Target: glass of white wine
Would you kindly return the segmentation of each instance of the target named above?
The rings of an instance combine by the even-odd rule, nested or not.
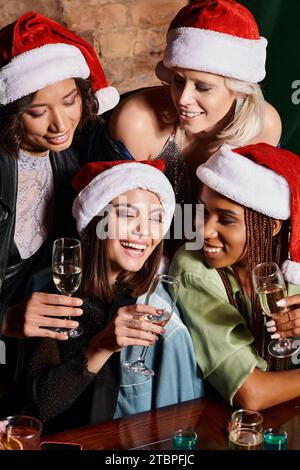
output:
[[[146,320],[161,326],[165,326],[169,320],[175,308],[177,300],[179,288],[179,280],[171,276],[163,274],[156,274],[153,279],[146,296],[145,305],[157,305],[160,296],[162,299],[162,304],[166,304],[166,290],[169,295],[170,301],[168,309],[162,308],[156,310],[157,315],[145,315]],[[145,365],[145,360],[148,349],[148,347],[144,347],[139,358],[134,362],[125,362],[124,367],[128,370],[135,373],[146,376],[152,376],[156,373]]]
[[[263,418],[261,413],[252,410],[240,409],[232,413],[229,434],[229,441],[228,446],[230,450],[259,450],[263,449]]]
[[[79,240],[71,238],[59,238],[53,242],[52,261],[52,268],[53,280],[56,287],[61,293],[68,296],[72,296],[79,287],[81,281],[82,271],[82,266],[81,243]],[[66,334],[70,338],[77,338],[83,333],[83,327],[79,326],[78,328],[61,328],[55,329],[55,331]],[[72,319],[72,317],[68,317],[68,319]]]
[[[282,298],[287,297],[287,290],[282,272],[277,264],[273,262],[264,262],[259,264],[253,269],[252,276],[252,280],[254,288],[258,296],[259,302],[264,314],[274,319],[281,315],[287,311],[285,307],[278,307],[277,302]],[[289,357],[297,353],[300,348],[292,339],[285,338],[280,338],[277,340],[273,340],[269,343],[268,350],[271,355],[277,358],[282,358]]]

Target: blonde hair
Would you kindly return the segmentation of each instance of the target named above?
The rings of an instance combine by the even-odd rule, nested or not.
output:
[[[263,95],[260,86],[257,84],[243,81],[233,78],[224,77],[226,87],[237,95],[234,117],[232,121],[216,136],[218,140],[220,140],[234,146],[239,146],[244,145],[260,134],[263,128],[264,114],[264,108],[265,104]]]
[[[227,126],[215,136],[216,140],[237,147],[245,145],[262,133],[264,120],[265,101],[259,84],[247,82],[233,78],[224,77],[225,85],[227,89],[237,95],[233,118]],[[178,121],[178,114],[170,96],[170,83],[162,82],[162,84],[165,88],[166,92],[163,93],[163,99],[160,100],[158,111],[165,123],[172,123]]]

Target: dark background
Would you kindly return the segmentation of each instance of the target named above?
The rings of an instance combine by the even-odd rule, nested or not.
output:
[[[258,24],[261,36],[265,36],[268,41],[267,54],[267,74],[265,80],[261,83],[263,92],[265,97],[278,111],[281,117],[283,125],[283,130],[281,146],[300,154],[300,103],[297,105],[292,103],[292,95],[296,90],[292,88],[292,84],[295,80],[299,80],[297,97],[300,102],[300,0],[238,0],[249,9],[254,16]]]

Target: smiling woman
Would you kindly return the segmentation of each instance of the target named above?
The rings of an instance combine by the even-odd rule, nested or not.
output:
[[[197,184],[195,173],[197,166],[202,163],[225,142],[237,146],[263,141],[277,146],[281,132],[281,122],[278,114],[272,106],[265,102],[258,83],[265,77],[265,60],[267,40],[259,35],[258,27],[252,15],[244,6],[233,0],[202,0],[191,2],[180,10],[170,24],[167,36],[167,46],[164,53],[164,60],[156,66],[156,73],[164,86],[143,89],[125,98],[112,112],[109,121],[109,132],[111,138],[122,142],[126,148],[125,158],[131,157],[137,160],[146,160],[163,159],[166,163],[166,173],[174,189],[177,202],[189,203],[196,196]]]
[[[264,409],[294,398],[299,397],[300,370],[295,368],[298,358],[278,355],[279,359],[270,356],[264,318],[251,279],[252,270],[261,263],[272,261],[280,265],[286,281],[289,296],[300,293],[300,267],[299,232],[295,227],[299,225],[298,176],[300,169],[299,156],[281,148],[274,147],[263,142],[233,149],[225,144],[205,163],[198,167],[197,175],[203,185],[200,191],[200,198],[205,207],[204,216],[204,244],[201,252],[179,250],[174,257],[170,270],[171,275],[180,277],[182,284],[179,295],[178,305],[193,339],[197,360],[205,378],[231,405],[252,410]],[[299,323],[299,294],[280,301],[280,307],[289,305],[288,315],[282,311],[278,334],[288,337],[300,333],[297,327]],[[293,229],[289,232],[289,218]],[[272,332],[276,330],[274,321]]]
[[[142,266],[156,248],[162,239],[163,233],[162,220],[163,222],[163,209],[157,195],[153,193],[139,189],[135,189],[124,193],[112,201],[112,205],[114,209],[109,220],[109,227],[115,227],[117,228],[114,238],[110,237],[110,230],[108,236],[107,248],[111,266],[112,276],[116,279],[122,270],[137,272]],[[127,201],[125,205],[124,200]]]
[[[49,150],[54,151],[60,151],[70,147],[75,132],[82,118],[82,98],[76,83],[75,79],[68,79],[46,87],[36,92],[30,104],[22,114],[21,118],[24,135],[22,143],[22,147],[26,152],[30,152],[37,156],[46,155]]]
[[[30,405],[26,411],[38,416],[52,428],[72,427],[106,420],[196,398],[203,394],[202,382],[198,374],[191,339],[186,328],[175,313],[165,328],[146,319],[147,315],[158,315],[162,308],[169,309],[171,302],[167,291],[156,292],[157,304],[145,305],[145,295],[159,266],[163,245],[163,237],[169,229],[175,207],[174,193],[168,180],[160,170],[164,168],[162,161],[149,164],[122,161],[112,163],[98,162],[89,164],[82,168],[74,179],[74,186],[79,192],[73,206],[73,213],[81,236],[83,252],[83,275],[80,289],[84,302],[83,306],[84,314],[80,320],[84,325],[84,334],[74,342],[51,342],[41,339],[37,344],[28,368],[27,374]],[[153,346],[147,360],[155,366],[155,380],[146,380],[121,368],[120,351],[129,361],[138,355],[137,346],[147,346]]]
[[[15,338],[42,336],[64,340],[67,336],[54,330],[74,327],[74,322],[62,318],[78,316],[83,312],[79,307],[82,303],[81,299],[39,292],[32,294],[33,279],[39,279],[37,288],[41,291],[41,276],[34,276],[38,270],[50,265],[49,256],[53,240],[61,236],[73,235],[76,231],[71,215],[72,196],[71,179],[80,166],[81,160],[74,135],[88,119],[96,119],[96,115],[113,107],[118,102],[118,93],[114,88],[109,87],[96,53],[88,43],[54,21],[34,12],[29,12],[0,30],[0,238],[0,333]],[[3,382],[10,382],[16,375],[17,350],[22,346],[10,338],[7,365],[1,376],[0,390]]]

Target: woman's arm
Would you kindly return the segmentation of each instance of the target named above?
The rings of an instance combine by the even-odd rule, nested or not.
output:
[[[253,335],[249,329],[242,314],[228,302],[227,295],[221,280],[215,270],[205,268],[196,258],[182,252],[180,257],[175,258],[171,267],[171,274],[176,275],[181,271],[181,284],[179,296],[179,305],[182,311],[184,320],[192,336],[197,360],[205,378],[229,403],[252,409],[262,409],[300,396],[300,370],[280,371],[272,372],[266,371],[267,364],[255,351]]]
[[[233,400],[234,406],[255,410],[261,410],[290,400],[300,396],[300,370],[278,371],[274,372],[262,371],[255,369],[246,379],[235,395]]]
[[[48,421],[69,408],[95,378],[96,374],[100,371],[113,353],[128,345],[137,345],[148,346],[157,340],[156,333],[161,333],[165,331],[159,326],[144,320],[144,314],[156,315],[156,309],[146,305],[133,305],[119,308],[114,319],[85,346],[83,338],[78,339],[75,345],[71,340],[63,344],[63,348],[58,348],[58,343],[51,340],[40,340],[28,366],[29,393],[34,413],[38,415],[43,421]]]

